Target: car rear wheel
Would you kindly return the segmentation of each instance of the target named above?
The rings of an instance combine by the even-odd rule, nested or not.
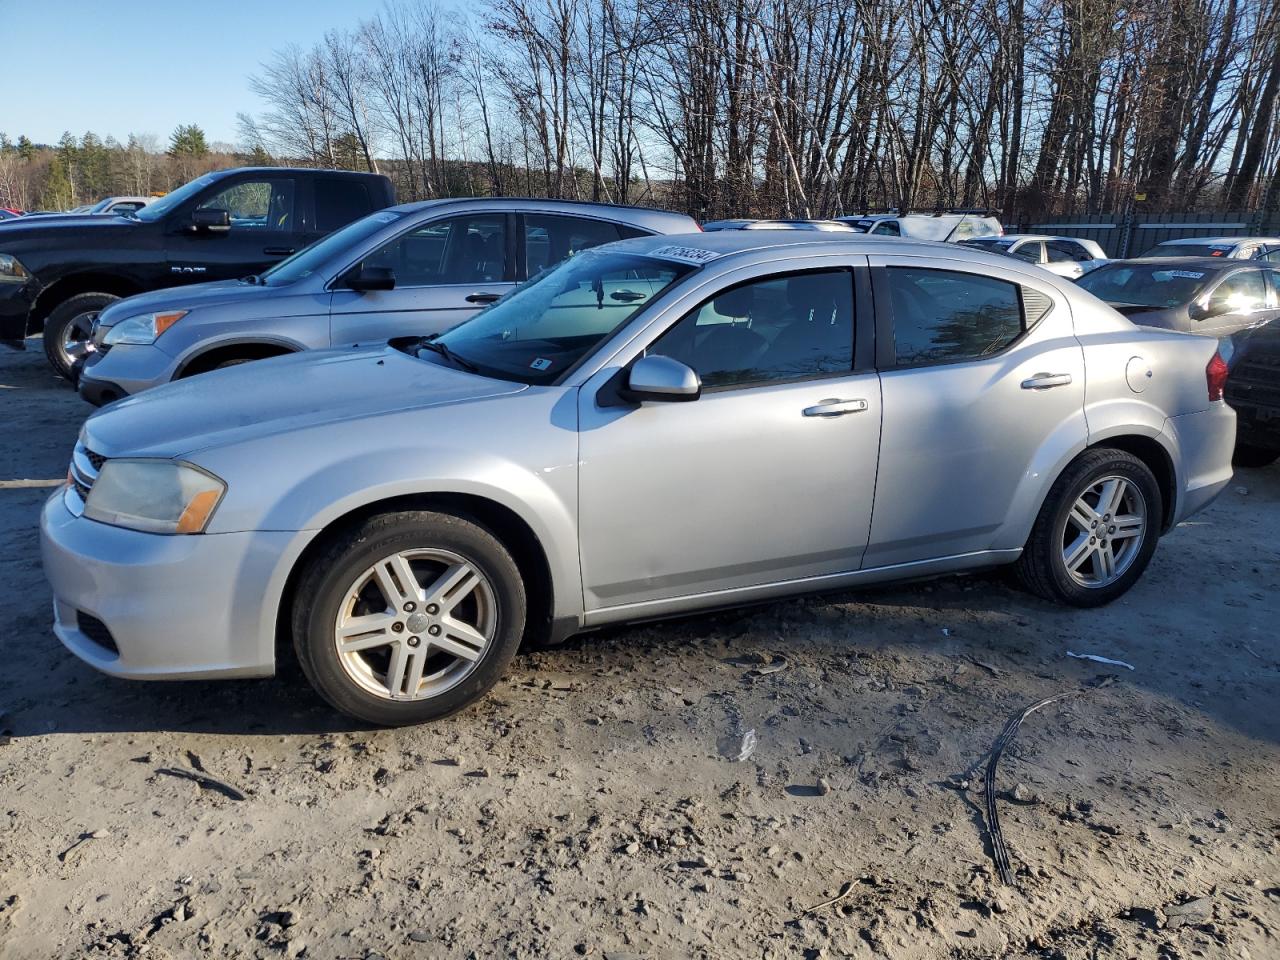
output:
[[[304,674],[321,695],[338,710],[364,721],[391,726],[418,723],[446,716],[481,698],[501,676],[518,648],[524,628],[526,599],[518,568],[508,551],[491,532],[470,520],[450,514],[414,511],[377,515],[348,530],[310,561],[299,582],[293,616],[294,646]]]
[[[120,298],[110,294],[89,292],[74,296],[55,307],[46,319],[43,332],[43,344],[46,355],[55,372],[67,380],[74,380],[74,366],[86,356],[93,320],[100,311]]]
[[[1280,450],[1271,449],[1245,443],[1237,443],[1233,457],[1233,463],[1237,466],[1248,468],[1259,468],[1268,466],[1280,459]]]
[[[1079,607],[1095,607],[1111,602],[1129,589],[1147,567],[1157,543],[1163,509],[1160,487],[1151,471],[1141,460],[1126,452],[1113,449],[1088,450],[1069,465],[1053,485],[1014,570],[1024,587],[1048,600]]]

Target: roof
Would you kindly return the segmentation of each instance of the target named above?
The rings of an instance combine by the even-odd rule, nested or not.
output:
[[[708,261],[739,254],[772,250],[788,252],[795,248],[814,248],[796,252],[807,254],[845,253],[866,254],[893,253],[990,263],[997,262],[1006,265],[1007,258],[971,247],[905,238],[869,235],[850,231],[809,231],[789,229],[767,230],[727,230],[678,235],[654,236],[625,240],[610,245],[610,249],[642,255],[652,255],[663,248],[673,248],[673,257],[691,262]],[[686,259],[679,255],[680,251],[690,251]],[[700,252],[711,256],[698,258]]]
[[[1212,236],[1210,237],[1184,237],[1163,241],[1156,246],[1191,245],[1207,245],[1219,244],[1232,246],[1247,242],[1265,242],[1280,243],[1280,238],[1257,236]]]
[[[659,208],[590,201],[543,198],[511,197],[450,197],[404,203],[386,208],[394,212],[414,213],[426,210],[464,204],[471,206],[492,206],[510,210],[529,210],[559,212],[582,215],[594,213],[605,219],[641,224],[680,221],[688,225],[689,230],[697,230],[695,221],[684,214]]]

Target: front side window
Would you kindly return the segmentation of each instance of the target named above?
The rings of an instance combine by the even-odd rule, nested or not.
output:
[[[529,214],[525,216],[524,238],[527,275],[532,277],[544,269],[585,250],[629,236],[639,235],[638,231],[629,231],[624,235],[616,224],[577,217]]]
[[[243,181],[218,191],[197,205],[197,210],[226,210],[229,214],[231,231],[268,230],[288,231],[294,229],[294,183],[290,178],[255,181]]]
[[[1019,246],[1012,252],[1012,256],[1027,262],[1037,264],[1042,263],[1042,245],[1040,241],[1029,241]]]
[[[1083,262],[1092,259],[1082,246],[1066,241],[1047,241],[1045,245],[1049,262]]]
[[[1019,287],[1013,283],[979,275],[952,271],[898,267],[886,269],[894,322],[896,361],[899,366],[956,362],[978,359],[1001,352],[1021,336],[1025,328]],[[1047,311],[1048,302],[1037,293],[1037,320]]]
[[[452,353],[479,368],[482,373],[533,384],[551,384],[609,336],[659,297],[668,287],[693,269],[683,263],[592,249],[559,264],[438,338]]]
[[[706,387],[744,385],[795,379],[851,371],[853,352],[853,275],[844,269],[768,278],[734,287],[711,298],[682,319],[651,346],[647,352],[671,357],[695,369]]]
[[[394,239],[363,259],[363,266],[389,268],[394,273],[397,287],[405,287],[504,282],[507,275],[506,250],[506,214],[472,214],[439,220],[416,228]]]
[[[1266,304],[1266,295],[1264,278],[1261,271],[1251,269],[1237,272],[1225,278],[1211,293],[1209,299],[1209,308],[1212,313],[1229,312],[1246,312],[1264,308]]]

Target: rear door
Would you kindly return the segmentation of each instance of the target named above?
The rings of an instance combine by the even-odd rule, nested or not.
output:
[[[395,276],[394,290],[357,292],[335,283],[331,309],[331,339],[334,346],[380,342],[397,336],[426,335],[447,330],[506,293],[517,282],[514,250],[515,214],[490,211],[454,214],[411,227],[352,266],[352,271],[363,266],[390,268]]]
[[[872,255],[871,260],[877,315],[877,363],[881,375],[883,427],[875,509],[864,568],[1022,546],[999,541],[998,532],[1012,514],[1039,507],[1019,500],[1025,493],[1024,479],[1053,470],[1064,448],[1086,436],[1083,352],[1074,335],[1069,306],[1050,284],[1028,281],[1019,274],[955,261],[940,269],[937,260]]]

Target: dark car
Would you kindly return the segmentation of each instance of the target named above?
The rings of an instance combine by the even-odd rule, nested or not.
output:
[[[43,330],[44,349],[54,370],[69,379],[85,348],[94,316],[106,305],[123,297],[190,282],[240,278],[260,272],[339,227],[395,202],[393,185],[386,176],[342,171],[282,168],[240,168],[205,175],[125,216],[94,215],[20,218],[0,224],[0,341],[21,348],[25,337]]]
[[[1229,360],[1230,372],[1225,390],[1225,399],[1237,412],[1237,443],[1234,460],[1238,465],[1248,467],[1264,467],[1280,459],[1280,321],[1273,321],[1234,338],[1234,350]]]
[[[1280,316],[1280,270],[1277,265],[1255,260],[1169,257],[1112,261],[1086,274],[1077,281],[1079,286],[1105,301],[1134,322],[1141,325],[1225,338]]]

